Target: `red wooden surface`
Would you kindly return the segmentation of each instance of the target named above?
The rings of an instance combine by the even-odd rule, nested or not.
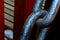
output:
[[[4,9],[4,4],[3,0],[0,0],[0,40],[4,40],[4,13],[3,15],[4,10],[3,7]]]
[[[28,16],[32,11],[33,6],[34,4],[34,0],[15,0],[15,8],[14,21],[15,21],[14,24],[14,40],[18,40],[21,30],[25,21]]]

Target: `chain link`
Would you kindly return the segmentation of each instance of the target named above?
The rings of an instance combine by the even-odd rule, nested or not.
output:
[[[27,37],[28,37],[29,33],[31,30],[33,26],[31,25],[36,22],[36,25],[44,27],[43,32],[46,33],[48,31],[45,28],[46,26],[49,25],[54,19],[56,15],[55,11],[56,11],[57,8],[57,5],[58,5],[58,0],[53,0],[52,5],[51,5],[51,8],[48,10],[48,14],[46,14],[47,13],[47,11],[44,10],[41,10],[44,9],[45,4],[46,0],[36,0],[37,1],[37,3],[35,3],[34,10],[35,12],[32,12],[27,19],[24,25],[23,29],[20,37],[19,40],[27,40]],[[43,34],[37,39],[40,40],[41,37],[41,40],[44,40],[45,37],[43,38],[42,36],[45,36],[45,34],[43,35]],[[40,16],[42,16],[45,13],[44,18],[41,20],[38,19],[39,16],[41,18]],[[46,32],[44,32],[45,29]],[[41,9],[39,9],[41,7]],[[47,29],[48,29],[48,26]],[[42,2],[43,1],[43,3]],[[41,6],[42,5],[42,6]],[[37,19],[38,19],[38,20]]]

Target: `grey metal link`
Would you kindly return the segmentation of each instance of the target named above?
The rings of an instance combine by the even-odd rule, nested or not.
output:
[[[37,12],[34,12],[30,15],[26,21],[22,30],[22,31],[21,35],[20,40],[27,40],[28,35],[31,30],[33,26],[32,26],[36,21],[38,18],[39,16],[40,18],[42,14],[43,17],[46,13],[47,15],[47,11],[41,10]]]
[[[52,3],[52,4],[49,11],[48,10],[48,14],[46,14],[46,16],[42,19],[43,20],[39,19],[36,24],[39,26],[45,27],[47,28],[43,28],[40,34],[39,35],[38,39],[36,40],[44,40],[46,36],[47,32],[49,28],[50,27],[46,27],[47,25],[51,24],[52,20],[53,21],[57,14],[57,12],[59,8],[59,0],[53,0]]]
[[[32,29],[33,25],[36,22],[36,23],[39,26],[45,27],[45,26],[49,25],[54,19],[57,13],[54,13],[57,12],[56,10],[58,10],[59,7],[58,7],[59,0],[53,0],[52,4],[49,11],[48,12],[44,10],[41,10],[40,7],[41,7],[42,3],[43,0],[36,0],[37,2],[35,4],[33,11],[27,19],[23,27],[22,32],[20,36],[19,40],[29,40],[27,39],[28,38],[29,33],[31,30]],[[43,29],[41,34],[43,34],[43,32],[44,32],[44,35],[43,36],[45,36],[46,33],[47,32],[47,29],[49,29],[49,27],[48,28],[45,28]],[[45,40],[43,39],[42,35],[38,38],[38,40]],[[41,16],[46,16],[42,20],[41,19],[38,19],[39,17],[41,17]],[[45,31],[43,31],[44,29]],[[37,20],[37,23],[36,20]],[[47,14],[47,13],[49,13]],[[37,19],[38,19],[38,20]]]
[[[27,40],[27,38],[29,34],[29,33],[31,30],[33,26],[32,26],[36,21],[38,18],[38,17],[43,16],[48,12],[40,9],[40,8],[42,4],[42,1],[44,0],[36,0],[36,2],[34,6],[33,11],[27,19],[23,27],[22,32],[20,36],[19,40]]]
[[[53,0],[52,4],[50,8],[50,10],[48,10],[48,12],[44,18],[42,20],[38,19],[36,23],[38,26],[44,26],[42,27],[49,25],[54,19],[56,15],[59,8],[59,4],[58,6],[59,0]]]

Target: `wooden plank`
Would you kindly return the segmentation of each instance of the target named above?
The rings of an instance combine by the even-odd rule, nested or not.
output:
[[[9,14],[4,14],[4,17],[9,20],[13,22],[14,22],[14,18],[13,17],[8,15]]]
[[[5,21],[4,19],[5,23],[5,27],[11,28],[13,31],[13,27],[14,17],[14,0],[4,0],[4,15]],[[9,39],[5,38],[5,40],[11,40]]]
[[[10,1],[12,0],[4,0],[4,2],[9,4],[13,6],[14,6],[14,2],[11,2],[15,0]]]
[[[9,14],[10,15],[14,16],[14,11],[12,11],[6,8],[4,8],[4,12]]]
[[[9,0],[13,2],[16,0]]]
[[[13,28],[13,23],[10,22],[6,20],[5,21],[4,19],[5,23],[6,26],[11,28],[12,30]]]
[[[14,11],[14,7],[13,7],[9,5],[4,3],[4,7],[8,8]]]

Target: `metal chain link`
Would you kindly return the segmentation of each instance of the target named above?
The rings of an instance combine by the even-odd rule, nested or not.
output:
[[[49,24],[51,24],[54,19],[56,17],[59,8],[59,0],[53,0],[50,9],[48,10],[48,14],[46,14],[46,16],[42,20],[41,19],[38,19],[38,21],[37,21],[38,23],[35,23],[40,26],[43,26],[42,30],[41,31],[37,40],[44,40],[46,36],[47,32],[49,30],[50,27],[46,27],[46,26],[48,26]],[[45,27],[45,28],[44,28]]]
[[[19,40],[27,40],[27,38],[29,34],[29,33],[33,27],[32,24],[34,24],[38,18],[38,17],[43,16],[48,12],[44,10],[40,10],[42,9],[40,8],[42,4],[42,1],[44,0],[35,0],[36,2],[34,6],[33,11],[28,17],[23,27],[22,32],[20,36]]]
[[[29,33],[31,30],[33,26],[31,25],[34,24],[36,22],[36,23],[38,26],[46,27],[47,25],[49,25],[54,19],[57,13],[55,13],[56,12],[56,9],[60,8],[57,6],[58,5],[59,0],[53,0],[52,4],[49,11],[48,12],[44,10],[41,10],[44,9],[45,2],[46,0],[44,0],[44,1],[43,0],[36,0],[37,1],[37,3],[35,3],[34,9],[31,15],[27,19],[23,27],[22,32],[20,36],[19,40],[27,40],[27,37],[28,37]],[[49,27],[48,28],[45,28],[41,31],[44,32],[44,35],[43,35],[43,33],[42,34],[40,37],[38,37],[38,40],[44,40],[45,37],[42,37],[42,36],[45,36],[46,32],[48,31],[46,29],[49,29]],[[42,18],[42,20],[38,19],[41,16],[43,15],[44,17]],[[42,4],[42,1],[43,1],[43,4]],[[43,7],[42,9],[40,7]],[[45,30],[46,32],[43,31]],[[45,15],[43,15],[44,13]],[[47,13],[49,13],[47,14]],[[41,6],[42,5],[42,6]],[[37,20],[38,19],[38,20]],[[36,20],[37,20],[37,21]]]

